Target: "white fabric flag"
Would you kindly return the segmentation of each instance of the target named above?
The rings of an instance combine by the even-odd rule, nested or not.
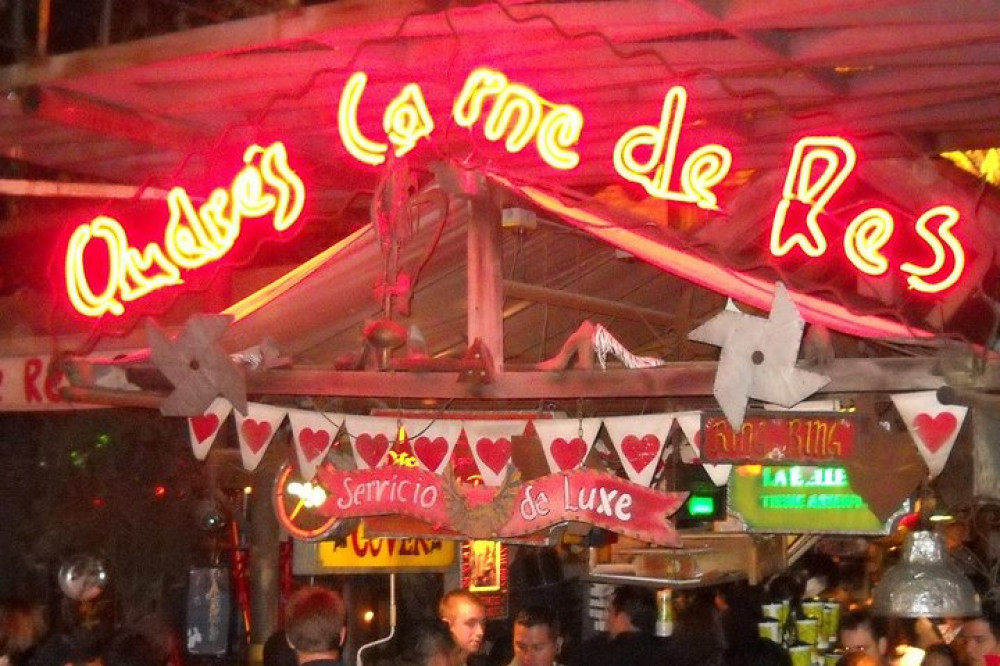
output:
[[[234,413],[243,465],[246,470],[251,471],[256,469],[266,452],[267,448],[279,426],[285,417],[287,412],[286,408],[257,403],[248,403],[248,411],[246,417],[235,410]]]
[[[673,414],[661,414],[609,417],[602,420],[630,480],[642,486],[650,486],[673,423]]]
[[[441,419],[432,420],[422,419],[403,419],[402,422],[414,456],[421,467],[436,474],[441,474],[450,461],[455,447],[462,430],[462,424],[460,420]]]
[[[695,455],[710,478],[716,486],[722,486],[727,483],[732,469],[732,464],[724,463],[706,463],[701,460],[701,412],[680,412],[674,415],[688,442],[694,451]]]
[[[344,421],[344,414],[291,409],[288,411],[299,474],[303,480],[311,481],[331,448]]]
[[[600,428],[602,420],[598,418],[588,418],[584,419],[537,419],[532,422],[541,444],[550,472],[568,471],[579,467],[583,464],[591,450]]]
[[[498,486],[504,481],[511,458],[513,437],[523,435],[527,420],[471,420],[463,423],[468,443],[485,485],[490,486]]]
[[[211,447],[216,439],[223,423],[232,410],[232,404],[226,399],[222,397],[216,397],[203,415],[188,418],[188,430],[193,452],[197,460],[205,460]]]
[[[944,405],[939,402],[935,391],[924,391],[914,393],[896,394],[891,397],[929,471],[929,478],[934,479],[944,468],[968,411],[968,407],[959,405]]]
[[[345,415],[345,426],[351,437],[352,448],[356,464],[359,469],[371,469],[381,465],[397,439],[400,421],[396,418],[362,416],[356,415]]]

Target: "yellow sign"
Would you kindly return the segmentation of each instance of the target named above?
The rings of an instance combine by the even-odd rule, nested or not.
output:
[[[384,569],[399,570],[404,569],[422,570],[448,568],[455,562],[456,546],[454,541],[420,538],[366,538],[362,524],[355,532],[341,540],[321,542],[317,544],[316,553],[317,564],[324,570]]]

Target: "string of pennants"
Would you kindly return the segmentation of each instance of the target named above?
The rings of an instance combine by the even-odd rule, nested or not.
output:
[[[444,473],[463,431],[485,485],[500,486],[511,462],[513,438],[523,435],[529,419],[499,420],[472,420],[377,417],[306,410],[249,402],[246,416],[238,413],[227,399],[218,396],[202,416],[188,418],[188,431],[195,458],[204,461],[230,413],[234,418],[243,466],[252,472],[262,460],[273,437],[284,420],[288,418],[300,476],[311,481],[343,429],[351,436],[354,461],[359,469],[376,468],[386,462],[403,426],[413,455],[420,467],[436,474]],[[683,462],[700,463],[700,411],[679,412],[597,418],[531,419],[551,474],[581,467],[593,448],[602,425],[629,479],[634,483],[648,487],[652,481],[675,420],[687,440],[680,451]],[[934,390],[890,396],[933,479],[943,470],[967,414],[967,407],[940,404]],[[733,465],[701,463],[716,486],[726,484]],[[793,410],[833,411],[831,401],[800,402]]]

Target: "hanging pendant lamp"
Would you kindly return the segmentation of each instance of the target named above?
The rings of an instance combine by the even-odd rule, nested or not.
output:
[[[946,550],[942,536],[934,532],[919,530],[905,536],[901,561],[887,571],[873,593],[872,613],[892,617],[965,617],[979,614],[981,610],[980,600],[970,581],[952,561]]]

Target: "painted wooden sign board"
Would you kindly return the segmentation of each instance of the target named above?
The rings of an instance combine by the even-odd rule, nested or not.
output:
[[[747,531],[769,533],[815,533],[873,535],[888,534],[896,521],[911,510],[911,501],[907,500],[886,520],[882,521],[870,510],[863,498],[852,489],[847,470],[839,466],[755,465],[737,465],[730,478],[728,490],[729,512],[744,523]]]
[[[293,551],[292,566],[295,575],[311,575],[365,573],[423,573],[448,571],[456,561],[457,545],[454,541],[419,537],[405,538],[370,537],[365,534],[363,522],[353,533],[341,539],[312,542],[293,540]]]
[[[340,518],[382,515],[401,515],[425,522],[436,530],[451,530],[456,537],[503,539],[528,535],[568,521],[582,522],[659,545],[680,546],[680,539],[669,518],[686,499],[688,493],[657,491],[609,474],[579,469],[515,483],[505,490],[480,486],[455,487],[446,483],[443,477],[412,467],[382,467],[365,470],[341,471],[324,465],[317,475],[328,495],[318,512],[328,516]],[[482,507],[490,507],[489,516],[497,518],[493,525],[477,524],[466,527],[466,518]]]
[[[702,414],[701,443],[701,460],[705,463],[783,463],[826,464],[847,459],[852,453],[861,418],[856,414],[839,412],[780,412],[761,410],[748,410],[741,426],[735,430],[721,411],[709,410]]]

